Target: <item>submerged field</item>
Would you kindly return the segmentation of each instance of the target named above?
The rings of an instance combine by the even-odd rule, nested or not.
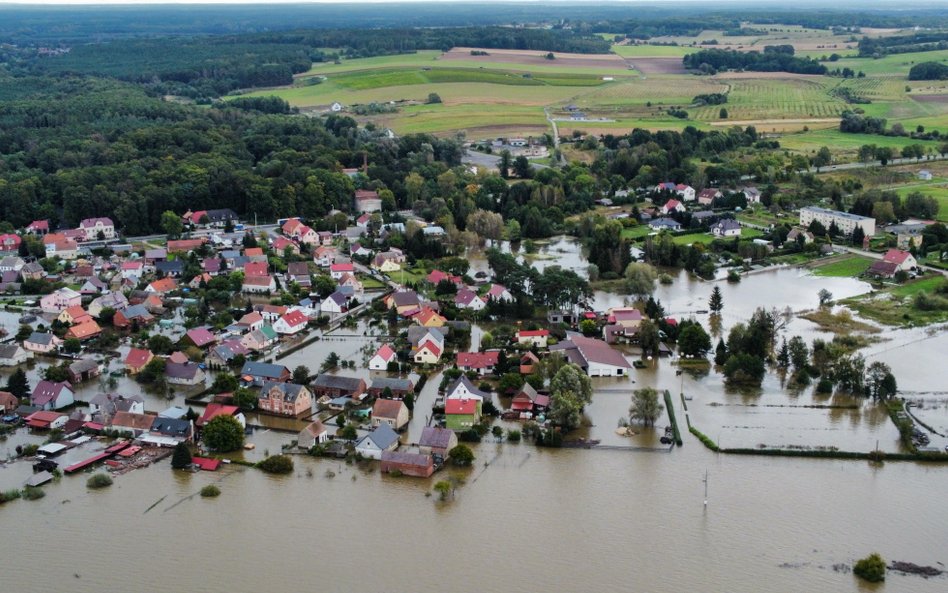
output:
[[[874,60],[852,57],[854,42],[847,37],[798,27],[770,25],[752,27],[768,34],[743,37],[724,36],[721,31],[706,31],[694,38],[657,38],[650,44],[615,44],[608,55],[554,54],[550,60],[545,52],[462,48],[314,64],[309,71],[297,76],[293,86],[255,91],[252,96],[278,95],[300,109],[321,113],[336,101],[346,106],[388,102],[396,112],[365,116],[400,133],[421,132],[447,134],[465,130],[472,139],[549,130],[548,114],[557,121],[561,136],[574,133],[621,134],[638,127],[654,130],[754,125],[761,132],[782,134],[781,146],[808,154],[825,145],[849,159],[863,143],[898,148],[917,142],[906,138],[841,134],[836,130],[842,111],[859,109],[869,116],[886,118],[890,126],[898,121],[910,130],[920,127],[940,129],[948,128],[948,81],[907,81],[908,68],[920,61],[948,61],[948,51],[893,55]],[[701,77],[681,69],[681,57],[705,47],[760,51],[767,44],[791,44],[800,53],[818,58],[835,52],[843,57],[827,64],[831,69],[848,67],[866,76],[852,79],[771,72],[733,72]],[[694,105],[696,95],[723,93],[729,98],[724,105]],[[687,111],[687,118],[673,117],[668,111],[673,107]],[[443,103],[425,105],[432,93],[438,95]],[[572,104],[583,112],[578,117],[563,108]],[[713,47],[700,44],[714,38],[719,43]],[[886,36],[897,31],[872,31]]]

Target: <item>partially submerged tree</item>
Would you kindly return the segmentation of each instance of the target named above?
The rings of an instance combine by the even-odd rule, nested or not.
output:
[[[633,391],[632,404],[629,409],[630,418],[630,422],[638,421],[642,423],[646,426],[653,426],[655,422],[664,410],[664,405],[659,402],[658,395],[658,391],[650,387]]]

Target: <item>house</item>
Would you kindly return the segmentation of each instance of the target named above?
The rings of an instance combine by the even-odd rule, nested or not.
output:
[[[7,344],[0,344],[0,366],[15,366],[25,362],[32,357],[32,353],[14,342]]]
[[[241,337],[240,344],[245,348],[252,351],[258,351],[266,349],[278,341],[278,335],[274,329],[268,325],[264,325],[257,329],[253,330]]]
[[[147,349],[131,348],[126,356],[124,360],[124,364],[129,373],[133,375],[139,372],[150,362],[154,359],[154,355],[151,351]]]
[[[355,446],[356,453],[360,454],[365,458],[380,460],[383,451],[393,451],[399,446],[399,439],[398,435],[392,427],[384,422],[376,427],[368,434],[358,440]]]
[[[287,274],[288,278],[299,285],[309,287],[311,283],[309,264],[305,262],[292,262],[287,265]]]
[[[620,326],[624,329],[628,330],[637,331],[645,317],[640,310],[633,307],[618,307],[610,309],[607,313],[607,320],[609,324],[614,324]]]
[[[928,181],[932,180],[933,174],[928,170],[920,170],[917,175],[919,180]]]
[[[435,328],[442,327],[446,324],[447,319],[439,314],[428,306],[425,306],[413,317],[414,321],[420,325],[427,328]]]
[[[9,414],[15,411],[20,404],[19,399],[12,393],[5,391],[0,391],[0,411],[4,414]]]
[[[492,374],[499,358],[499,351],[494,350],[485,352],[461,352],[457,353],[456,366],[463,372],[474,370],[480,376]]]
[[[350,262],[345,263],[335,263],[330,265],[330,275],[333,279],[338,281],[345,274],[354,274],[354,265]]]
[[[114,311],[118,311],[128,306],[129,302],[123,293],[119,292],[108,292],[92,300],[87,310],[91,316],[97,318],[99,317],[103,309],[109,308]]]
[[[138,437],[144,433],[150,431],[157,417],[149,414],[119,411],[111,419],[111,429],[120,433],[124,433],[129,434],[134,437]]]
[[[368,390],[368,396],[377,398],[382,397],[388,399],[402,399],[413,392],[414,388],[413,382],[409,379],[380,377],[374,379]]]
[[[261,328],[264,324],[263,316],[258,311],[253,311],[242,316],[236,325],[242,334],[243,333]]]
[[[666,230],[676,232],[681,230],[681,224],[677,221],[670,218],[662,217],[653,220],[649,222],[649,228],[655,231],[659,231]]]
[[[218,227],[224,227],[228,222],[233,223],[238,222],[238,217],[232,209],[226,208],[224,209],[202,210],[192,212],[190,210],[183,215],[185,222],[195,225],[208,225]]]
[[[51,233],[44,236],[43,240],[47,257],[58,257],[64,260],[70,260],[78,258],[78,246],[77,242],[61,233]]]
[[[210,349],[207,358],[207,364],[213,368],[222,368],[230,365],[238,355],[245,357],[250,354],[250,350],[242,344],[240,340],[233,339],[226,340],[220,344]]]
[[[760,203],[761,199],[761,193],[758,188],[754,187],[744,187],[741,191],[745,197],[749,205],[752,204]]]
[[[298,435],[297,442],[297,448],[307,450],[318,444],[323,444],[329,442],[329,436],[328,431],[321,421],[317,420],[307,425]]]
[[[245,276],[242,285],[242,292],[249,293],[268,293],[276,290],[276,284],[274,278],[269,275],[264,275],[260,276]]]
[[[156,280],[150,283],[145,289],[146,292],[153,293],[160,295],[176,290],[178,287],[174,278],[170,277],[167,277],[162,279]]]
[[[383,473],[397,473],[397,475],[425,478],[430,477],[434,472],[434,463],[432,457],[424,454],[400,452],[382,451],[380,459],[380,471]]]
[[[318,231],[317,234],[319,241],[319,245],[324,246],[331,246],[333,239],[333,233],[329,231]]]
[[[475,387],[471,381],[466,376],[462,375],[447,386],[445,393],[446,399],[469,399],[482,400],[490,397],[490,394],[482,391]]]
[[[89,320],[73,326],[68,329],[65,335],[65,339],[74,338],[83,341],[94,338],[101,333],[101,328],[96,321],[89,318]]]
[[[261,315],[266,322],[271,324],[273,323],[289,311],[289,307],[282,305],[272,305],[269,304],[261,306],[254,307]]]
[[[446,428],[427,426],[423,428],[421,436],[418,442],[419,451],[423,454],[430,455],[446,459],[450,451],[458,445],[458,439],[455,432]]]
[[[388,308],[395,308],[399,315],[402,315],[408,311],[419,308],[420,300],[417,293],[412,290],[399,290],[385,297],[385,303]]]
[[[809,206],[800,209],[799,215],[799,225],[807,229],[813,221],[819,222],[825,229],[829,229],[833,223],[844,235],[851,235],[857,226],[862,228],[865,236],[872,237],[875,233],[876,219],[814,206]]]
[[[285,335],[294,335],[305,329],[309,319],[299,310],[292,310],[281,317],[273,324],[273,328],[278,334]]]
[[[168,383],[176,385],[184,385],[191,386],[203,384],[205,379],[205,372],[198,364],[190,362],[174,362],[170,360],[166,362],[165,371],[165,376]]]
[[[242,427],[246,428],[246,417],[240,409],[240,407],[213,402],[207,405],[203,413],[195,422],[196,426],[201,427],[205,426],[212,419],[217,416],[232,416],[239,422]]]
[[[70,418],[66,414],[62,414],[46,410],[33,412],[33,413],[26,417],[26,423],[28,427],[32,429],[47,430],[62,429]]]
[[[378,426],[381,424],[387,424],[397,431],[399,431],[407,425],[410,419],[410,414],[408,409],[403,400],[377,399],[374,404],[372,410],[372,426]]]
[[[267,382],[287,382],[291,377],[291,373],[289,369],[284,366],[254,361],[247,361],[241,370],[240,375],[244,382],[256,386],[260,386]]]
[[[306,386],[292,383],[267,381],[262,384],[257,405],[258,411],[278,415],[296,417],[311,412],[312,408],[313,394]]]
[[[866,274],[873,277],[880,278],[892,278],[899,271],[897,263],[881,260],[875,260],[867,270]]]
[[[512,411],[534,413],[538,411],[544,410],[549,407],[550,399],[548,395],[538,393],[534,387],[528,383],[524,383],[522,387],[512,399],[510,408]]]
[[[68,325],[72,325],[91,320],[90,316],[81,305],[75,305],[67,308],[60,312],[57,318],[60,322]]]
[[[10,255],[0,259],[0,273],[7,272],[20,272],[25,265],[25,261],[18,256]]]
[[[38,262],[31,262],[25,264],[20,270],[20,276],[23,281],[30,280],[41,280],[46,276],[46,272]]]
[[[321,267],[329,267],[334,263],[336,258],[338,255],[338,251],[334,248],[330,246],[319,246],[313,253],[313,260],[315,264]]]
[[[158,416],[154,418],[152,425],[148,431],[140,437],[142,442],[146,444],[170,447],[176,445],[181,442],[190,442],[193,438],[193,429],[190,421],[185,419],[181,419]]]
[[[95,378],[101,374],[101,369],[98,363],[92,359],[86,359],[72,362],[67,368],[69,379],[72,384],[77,384]]]
[[[159,261],[154,264],[156,273],[160,276],[175,278],[179,278],[184,273],[185,265],[183,261],[179,259],[168,261]],[[202,264],[202,268],[207,261],[217,261],[215,260],[205,260]]]
[[[422,234],[426,237],[442,237],[446,235],[446,232],[444,228],[438,225],[428,225],[421,229]]]
[[[516,333],[517,344],[534,346],[540,348],[546,348],[550,334],[549,330],[521,330]]]
[[[108,284],[97,277],[94,276],[87,279],[81,286],[79,291],[83,296],[92,295],[97,295],[105,293],[108,289]]]
[[[139,395],[128,396],[112,393],[100,393],[89,399],[89,408],[90,414],[104,416],[110,419],[118,412],[128,412],[136,414],[144,414],[145,410],[144,405],[144,398]]]
[[[711,226],[711,234],[717,237],[737,237],[741,236],[741,226],[735,219],[726,218],[719,221]]]
[[[395,351],[387,344],[383,344],[370,360],[368,366],[370,370],[383,371],[387,370],[389,363],[394,362],[397,360]]]
[[[660,210],[663,215],[667,215],[673,212],[684,212],[686,209],[682,202],[678,200],[674,199],[669,199],[661,208]]]
[[[361,399],[361,396],[366,393],[366,384],[364,379],[320,373],[312,382],[312,388],[313,392],[318,398],[327,397],[331,399],[343,396],[349,396],[355,399]]]
[[[384,273],[391,273],[399,271],[401,268],[400,256],[396,256],[387,251],[376,255],[372,263],[372,268]]]
[[[884,255],[882,261],[892,263],[896,265],[896,271],[910,271],[917,267],[917,262],[915,257],[910,252],[897,249],[889,249]]]
[[[451,430],[456,431],[465,431],[470,429],[481,420],[481,413],[482,401],[475,399],[446,399],[445,404],[446,427]]]
[[[491,285],[485,296],[488,301],[494,301],[507,303],[511,303],[515,300],[513,296],[503,285],[497,284],[491,284]]]
[[[486,306],[485,301],[473,291],[465,287],[459,290],[455,297],[455,305],[460,309],[465,309],[475,311],[483,310]]]
[[[0,234],[0,256],[15,255],[18,253],[20,245],[22,241],[21,237],[18,235],[10,233]]]
[[[584,370],[589,377],[604,376],[623,376],[627,375],[632,366],[620,352],[614,349],[604,341],[573,334],[566,340],[550,347],[550,350],[562,352],[570,362],[575,364]]]
[[[653,190],[657,192],[668,191],[673,192],[679,195],[680,198],[684,201],[695,201],[695,191],[693,187],[683,184],[677,184],[670,182],[665,182],[658,185]]]
[[[320,305],[320,312],[324,314],[332,315],[344,313],[348,310],[347,304],[348,300],[345,295],[337,290],[325,298]]]
[[[450,275],[440,270],[436,269],[430,272],[426,277],[426,282],[427,282],[436,287],[440,282],[445,281],[451,282],[457,286],[463,286],[463,281],[461,277],[454,275]]]
[[[115,327],[122,328],[129,328],[137,325],[139,328],[147,326],[154,322],[155,318],[144,305],[138,304],[129,306],[116,312],[113,317],[112,322]]]
[[[43,410],[57,410],[68,406],[74,403],[74,393],[69,382],[54,382],[46,380],[42,380],[35,387],[30,397],[30,405],[35,406]]]
[[[123,279],[129,280],[137,283],[141,278],[144,273],[145,266],[143,261],[139,260],[124,261],[120,265],[120,274]]]
[[[723,194],[720,190],[712,188],[706,188],[697,194],[697,200],[700,205],[713,205],[714,201],[723,197]]]
[[[414,361],[419,364],[437,364],[440,360],[443,349],[430,340],[425,340],[419,347],[413,356]]]
[[[29,234],[41,235],[45,235],[49,233],[50,229],[48,220],[35,220],[26,227],[25,232]]]
[[[104,217],[93,218],[85,219],[80,222],[79,228],[84,234],[85,240],[89,241],[100,240],[109,240],[115,238],[115,229],[113,221],[110,218]]]
[[[58,346],[62,344],[62,340],[51,333],[33,332],[23,343],[24,349],[31,352],[45,354],[55,351]]]
[[[41,308],[44,313],[58,313],[65,309],[75,306],[80,306],[82,297],[80,293],[67,287],[63,287],[41,298],[40,303]]]
[[[519,373],[522,375],[531,375],[534,371],[534,366],[539,362],[539,358],[533,353],[528,351],[521,356],[519,363]]]
[[[355,191],[354,199],[355,209],[357,212],[364,213],[379,212],[382,207],[382,202],[377,191],[360,189]]]
[[[205,348],[217,342],[217,337],[206,327],[199,327],[191,329],[186,332],[185,337],[195,346],[199,348]]]
[[[793,241],[793,242],[802,241],[803,244],[810,244],[815,240],[815,236],[807,230],[798,228],[793,228],[788,233],[786,241],[788,242]]]

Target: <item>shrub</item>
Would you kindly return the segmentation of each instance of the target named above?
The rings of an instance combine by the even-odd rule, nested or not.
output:
[[[22,497],[26,500],[39,500],[45,496],[45,491],[38,487],[27,486],[21,491]]]
[[[508,430],[507,436],[508,442],[519,442],[521,439],[521,432],[518,430]]]
[[[880,582],[885,580],[886,565],[882,557],[878,553],[874,553],[856,562],[853,569],[855,575],[869,582]]]
[[[290,457],[283,455],[274,455],[258,463],[257,467],[265,472],[273,474],[289,474],[293,472],[294,467],[292,459]]]
[[[9,490],[0,492],[0,504],[15,500],[21,497],[21,491],[14,489]]]
[[[453,465],[458,466],[470,466],[473,462],[475,458],[473,451],[467,445],[459,444],[449,451],[448,456]]]
[[[186,469],[192,462],[192,456],[188,443],[182,442],[176,445],[174,451],[171,462],[171,467],[174,469]]]
[[[88,479],[86,484],[89,489],[101,489],[112,485],[113,481],[111,477],[103,473],[99,473],[92,476]]]
[[[214,485],[207,485],[202,488],[200,492],[200,497],[211,498],[219,496],[221,492],[219,488]]]

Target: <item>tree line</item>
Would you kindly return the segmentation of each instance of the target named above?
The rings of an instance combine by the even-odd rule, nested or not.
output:
[[[780,46],[765,46],[763,53],[754,51],[745,52],[717,49],[706,49],[684,56],[683,63],[686,68],[694,70],[699,70],[703,73],[710,74],[726,70],[744,70],[766,72],[785,72],[803,74],[826,74],[827,70],[826,66],[809,57],[795,57],[793,46],[787,45]]]

